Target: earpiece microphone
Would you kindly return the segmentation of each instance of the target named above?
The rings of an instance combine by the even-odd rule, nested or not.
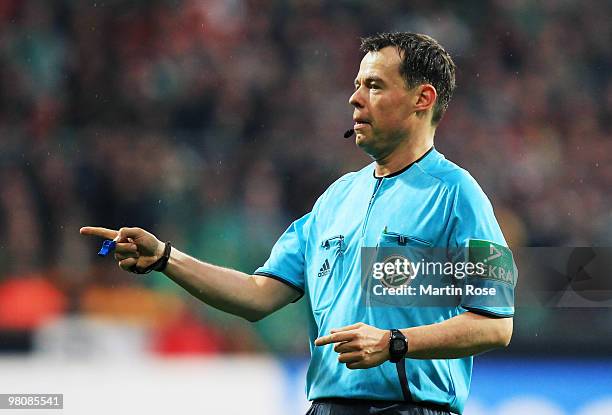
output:
[[[352,136],[354,133],[355,132],[354,129],[350,128],[352,129],[347,130],[344,134],[344,138],[348,138]]]

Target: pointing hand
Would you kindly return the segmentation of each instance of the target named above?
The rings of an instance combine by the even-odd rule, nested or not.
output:
[[[118,230],[114,230],[100,227],[84,227],[80,229],[80,234],[85,235],[91,235],[114,240],[116,244],[114,256],[121,268],[128,271],[134,266],[143,269],[156,262],[163,255],[165,244],[160,241],[152,234],[140,228],[122,228]]]

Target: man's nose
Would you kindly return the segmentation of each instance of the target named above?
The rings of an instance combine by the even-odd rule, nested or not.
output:
[[[361,87],[357,89],[356,89],[350,97],[348,103],[349,101],[349,104],[357,108],[362,108],[364,105],[364,99],[362,95],[362,89]]]

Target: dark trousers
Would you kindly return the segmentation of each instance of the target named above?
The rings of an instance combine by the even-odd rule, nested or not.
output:
[[[384,401],[334,398],[314,400],[311,407],[305,415],[448,415],[452,414],[448,410],[434,404],[421,404],[406,402]]]

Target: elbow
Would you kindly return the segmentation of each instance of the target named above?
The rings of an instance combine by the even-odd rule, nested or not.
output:
[[[513,320],[510,316],[510,318],[503,318],[499,320],[498,328],[497,332],[495,345],[500,348],[504,348],[509,346],[512,337],[513,331]]]
[[[266,311],[262,310],[249,310],[242,313],[241,317],[250,322],[253,323],[257,322],[268,316],[270,313]]]
[[[499,340],[496,345],[497,348],[505,348],[509,346],[511,341],[512,334],[510,333],[509,335],[505,335],[499,338]]]
[[[247,314],[242,316],[243,318],[249,322],[254,323],[259,321],[265,317],[266,316],[255,313],[251,313],[253,314]]]

